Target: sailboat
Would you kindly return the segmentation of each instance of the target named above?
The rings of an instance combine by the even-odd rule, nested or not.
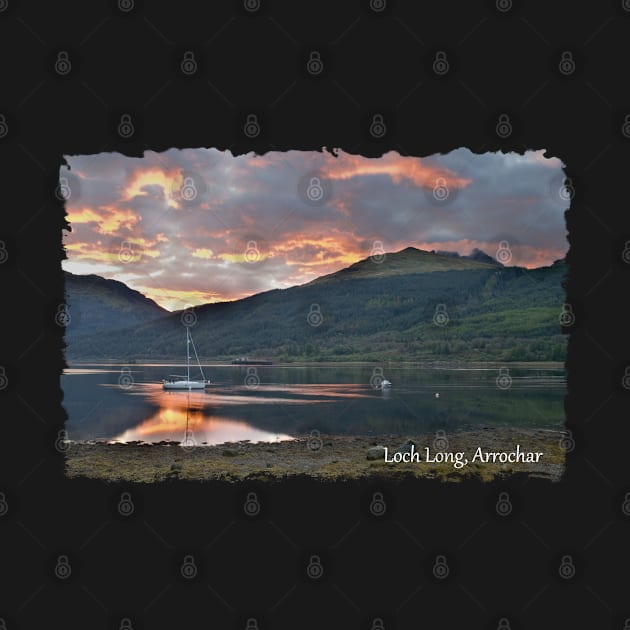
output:
[[[169,379],[163,379],[162,383],[164,390],[182,390],[203,389],[211,384],[209,380],[205,376],[200,364],[189,327],[186,327],[187,363],[187,376],[172,374]],[[190,375],[190,348],[191,344],[193,349],[198,366],[201,373],[202,380],[191,380]]]

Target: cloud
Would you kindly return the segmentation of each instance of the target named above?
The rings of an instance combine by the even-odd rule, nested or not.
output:
[[[300,284],[369,256],[376,242],[381,242],[385,251],[396,251],[408,246],[470,253],[475,246],[494,256],[501,241],[509,242],[513,265],[541,266],[563,256],[568,248],[564,216],[567,205],[556,194],[563,180],[562,162],[539,151],[516,154],[488,153],[477,155],[465,149],[419,159],[389,152],[377,159],[343,153],[287,151],[235,156],[215,149],[171,149],[161,154],[149,151],[140,159],[109,153],[87,156],[66,156],[70,169],[62,168],[60,176],[72,174],[81,184],[66,203],[71,232],[64,235],[67,257],[63,268],[78,273],[96,273],[115,279],[127,278],[128,284],[171,310],[205,302],[237,299],[253,293]],[[330,196],[317,206],[304,197],[303,182],[315,173],[322,180]],[[441,202],[435,194],[438,185],[447,188],[449,194]]]

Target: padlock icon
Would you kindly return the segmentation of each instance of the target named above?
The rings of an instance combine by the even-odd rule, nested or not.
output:
[[[372,623],[371,630],[385,630],[385,628],[384,623],[382,618],[378,617],[374,619]]]
[[[4,138],[7,135],[9,130],[5,115],[4,114],[0,114],[0,139]]]
[[[311,177],[306,193],[308,199],[313,202],[317,202],[321,201],[324,195],[324,190],[319,177]]]
[[[623,124],[621,129],[623,136],[629,139],[630,139],[630,114],[626,114],[628,115],[625,115]],[[2,119],[0,116],[0,127]],[[0,137],[2,137],[1,130],[0,132]]]
[[[323,569],[319,555],[312,555],[310,558],[309,563],[307,567],[307,574],[309,578],[316,580],[322,577],[323,573]]]
[[[574,577],[575,573],[575,567],[571,555],[563,555],[558,571],[560,576],[564,579],[570,579]]]
[[[7,388],[9,382],[8,378],[6,374],[6,371],[4,366],[0,366],[0,390],[3,390]]]
[[[124,114],[121,115],[121,116],[117,130],[120,137],[125,138],[129,138],[133,135],[135,130],[132,122],[130,114]]]
[[[436,434],[433,443],[435,450],[439,451],[443,451],[448,449],[449,443],[445,431],[440,429],[436,431]]]
[[[184,52],[183,58],[180,65],[180,68],[183,74],[190,76],[196,73],[198,68],[197,62],[195,58],[194,52],[189,50]]]
[[[119,630],[133,630],[131,619],[127,617],[123,617],[125,618],[122,618],[120,623]]]
[[[118,7],[120,11],[127,12],[133,10],[134,6],[134,0],[118,0]]]
[[[372,498],[370,505],[370,511],[372,515],[377,516],[382,516],[386,511],[386,504],[384,500],[382,492],[374,492]]]
[[[187,327],[190,327],[195,325],[197,321],[197,316],[195,310],[194,312],[194,307],[187,306],[182,313],[180,317],[183,325]]]
[[[444,326],[448,323],[449,319],[448,313],[447,313],[445,304],[437,304],[433,318],[433,323],[439,326]]]
[[[435,560],[433,567],[433,575],[438,579],[445,579],[449,574],[450,570],[446,561],[446,557],[442,555],[438,555]]]
[[[260,503],[257,494],[254,492],[249,492],[244,503],[243,508],[245,513],[249,516],[257,516],[260,512]]]
[[[68,557],[65,555],[58,556],[56,565],[54,571],[55,576],[59,579],[65,580],[69,578],[71,574],[71,567],[69,563]]]
[[[124,389],[128,389],[133,386],[134,380],[129,367],[125,367],[121,368],[121,372],[118,379],[119,386]]]
[[[568,76],[572,74],[575,70],[575,63],[573,57],[572,52],[568,51],[563,51],[561,54],[561,59],[559,63],[559,70],[563,75]]]
[[[256,138],[260,133],[260,126],[256,113],[247,115],[245,124],[243,130],[245,135],[250,138]]]
[[[321,312],[320,305],[315,303],[316,304],[311,304],[307,318],[309,325],[316,327],[320,326],[323,321],[323,316]]]
[[[508,241],[500,241],[495,257],[500,264],[506,264],[511,261],[512,255]]]
[[[432,192],[434,199],[440,202],[445,201],[448,199],[450,192],[444,177],[437,178]]]
[[[562,185],[559,190],[559,195],[562,201],[571,201],[575,195],[575,190],[571,178],[566,177]]]
[[[497,626],[497,630],[511,630],[511,626],[509,621],[507,618],[503,617],[499,619]]]
[[[182,199],[188,202],[193,201],[197,196],[198,192],[192,177],[185,177],[181,188],[180,192]]]
[[[60,177],[59,182],[55,190],[55,195],[58,199],[62,201],[66,201],[70,199],[71,195],[71,190],[68,179],[65,177]]]
[[[573,451],[575,447],[575,442],[573,436],[572,431],[567,429],[563,433],[563,435],[559,441],[559,445],[564,451],[568,453]]]
[[[370,257],[371,260],[376,263],[381,263],[385,258],[385,254],[384,247],[382,241],[377,240],[373,242],[373,245]]]
[[[630,241],[626,241],[623,252],[622,253],[622,259],[626,264],[630,264]]]
[[[119,252],[118,257],[121,262],[126,264],[134,260],[135,256],[132,243],[129,241],[123,241]]]
[[[495,508],[498,515],[501,516],[508,516],[512,511],[512,504],[508,492],[500,492]]]
[[[320,436],[320,430],[314,429],[310,431],[310,436],[307,442],[308,448],[313,451],[316,451],[321,449],[323,445],[323,442]]]
[[[8,503],[4,492],[0,492],[0,517],[2,517],[6,515],[8,511]]]
[[[512,6],[512,0],[496,0],[496,6],[499,11],[505,13],[511,10]]]
[[[499,115],[497,124],[495,128],[496,134],[501,138],[507,138],[511,135],[513,130],[512,125],[508,114],[503,114]]]
[[[180,570],[182,577],[189,580],[194,579],[197,575],[198,570],[193,556],[191,555],[186,555],[181,566]]]
[[[58,52],[54,67],[57,74],[64,76],[68,74],[71,70],[71,64],[67,50]]]
[[[449,70],[449,63],[447,59],[445,51],[438,51],[435,55],[433,63],[433,72],[438,75],[441,76],[445,75]]]
[[[69,325],[71,321],[71,318],[68,305],[64,303],[58,305],[58,308],[55,317],[55,321],[58,326],[65,327]]]
[[[376,114],[373,115],[369,130],[372,137],[377,138],[382,138],[386,134],[387,130],[386,126],[384,122],[382,114]]]
[[[320,53],[317,51],[311,51],[309,57],[307,64],[307,70],[311,75],[316,76],[320,74],[323,70],[323,64]]]
[[[249,516],[255,516],[259,514],[260,510],[260,504],[256,492],[249,492],[244,503],[243,508],[245,513]]]
[[[248,241],[244,257],[246,262],[253,263],[260,261],[260,253],[257,247],[256,241]]]
[[[258,621],[254,618],[248,618],[246,622],[245,630],[259,630]]]
[[[259,10],[261,5],[260,0],[244,0],[244,9],[250,12],[255,12]]]
[[[68,434],[65,429],[61,429],[58,433],[55,442],[55,449],[59,452],[63,453],[67,451],[69,447],[68,440]]]
[[[509,368],[500,368],[498,376],[496,378],[496,384],[499,389],[505,390],[510,388],[512,383],[512,379],[509,373]]]
[[[622,511],[624,515],[630,517],[630,492],[627,492],[624,497],[624,499],[622,503]]]
[[[252,389],[256,389],[260,383],[260,379],[257,373],[257,367],[247,367],[247,373],[245,377],[244,382],[247,388]]]
[[[383,369],[380,367],[374,367],[372,375],[370,379],[370,383],[373,389],[381,389],[384,378]]]
[[[386,7],[386,0],[370,0],[370,9],[375,12],[378,13],[382,12]]]
[[[134,511],[135,507],[132,500],[129,492],[122,492],[117,507],[118,511],[121,516],[130,516]]]
[[[560,313],[559,319],[561,326],[566,327],[573,325],[575,321],[575,317],[572,308],[570,304],[565,303],[562,308],[561,315]]]
[[[192,429],[186,429],[184,435],[181,445],[184,450],[192,450],[196,445],[196,441]]]

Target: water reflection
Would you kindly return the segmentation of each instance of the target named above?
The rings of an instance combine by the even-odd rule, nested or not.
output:
[[[370,382],[374,368],[363,366],[289,367],[277,366],[258,369],[259,384],[249,388],[245,383],[246,372],[239,366],[210,366],[212,387],[204,391],[180,392],[163,390],[160,381],[165,372],[165,366],[134,365],[123,369],[131,378],[131,386],[121,387],[121,367],[92,365],[67,369],[60,379],[64,394],[63,404],[68,414],[67,429],[69,438],[74,440],[157,441],[183,441],[188,426],[195,444],[215,444],[243,440],[273,442],[307,434],[313,429],[332,434],[418,433],[482,426],[505,426],[559,428],[564,421],[564,398],[566,386],[563,370],[511,370],[511,386],[507,390],[496,387],[497,370],[433,370],[389,367],[387,373],[394,386],[390,389],[375,389]]]
[[[148,388],[148,398],[159,404],[156,412],[136,426],[126,430],[114,437],[112,441],[122,442],[137,441],[150,442],[167,441],[213,445],[233,441],[248,440],[252,442],[271,442],[292,439],[290,435],[257,429],[245,422],[232,420],[215,415],[204,392],[190,392],[164,391],[160,386],[154,385]]]

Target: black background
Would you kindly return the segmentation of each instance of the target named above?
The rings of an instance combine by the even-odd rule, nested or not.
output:
[[[259,10],[249,12],[241,2],[131,1],[129,12],[113,2],[35,2],[0,0],[0,151],[2,194],[0,237],[7,256],[0,266],[3,323],[0,358],[7,380],[0,394],[2,437],[0,444],[0,615],[6,628],[247,628],[311,628],[378,628],[377,616],[385,628],[622,628],[630,614],[627,571],[630,562],[629,521],[622,508],[630,483],[627,464],[629,392],[621,384],[630,356],[626,298],[630,268],[621,257],[630,235],[627,189],[630,142],[622,127],[630,108],[627,77],[630,57],[630,2],[481,2],[408,1],[359,2],[262,0]],[[315,150],[324,146],[375,157],[390,149],[418,157],[465,146],[474,151],[544,149],[564,162],[576,192],[567,216],[570,274],[566,296],[576,315],[569,343],[567,421],[574,444],[563,480],[559,484],[516,476],[502,483],[372,482],[325,484],[304,478],[264,485],[171,482],[142,487],[64,478],[64,457],[54,446],[65,419],[60,384],[63,332],[53,318],[64,297],[60,263],[64,209],[54,192],[63,155],[117,151],[129,156],[176,147],[229,147],[234,154],[294,149]],[[254,518],[245,515],[242,504],[248,491],[257,491],[262,511]],[[242,133],[247,113],[257,113],[262,133],[253,141]],[[115,509],[122,491],[130,492],[136,510],[124,519]],[[515,508],[507,518],[496,514],[496,498],[507,490]],[[187,77],[179,69],[185,51],[194,51],[198,72]],[[369,135],[369,121],[380,112],[388,132],[377,140]],[[374,517],[368,508],[374,491],[382,492],[387,508],[382,516]],[[305,69],[312,49],[320,52],[323,70],[314,78]],[[179,571],[185,555],[195,557],[196,578],[185,581]],[[135,134],[124,140],[116,131],[122,114],[130,114]],[[450,67],[444,76],[432,72],[436,51],[445,51]],[[507,113],[513,129],[508,138],[495,135],[497,117]],[[53,572],[59,555],[67,555],[71,577],[59,580]],[[313,554],[321,559],[322,577],[310,581],[305,570]],[[435,579],[432,569],[439,554],[451,570],[445,580]],[[570,579],[561,578],[558,567],[568,554],[576,571]],[[63,77],[54,68],[61,51],[67,52],[71,68]],[[576,64],[569,76],[558,70],[565,50]]]

